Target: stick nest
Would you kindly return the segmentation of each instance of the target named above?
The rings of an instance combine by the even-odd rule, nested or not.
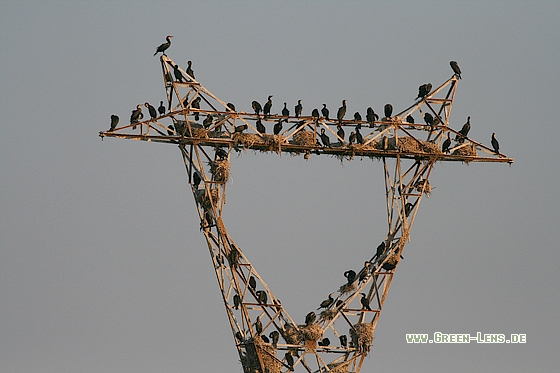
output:
[[[251,147],[256,143],[262,143],[262,140],[260,136],[256,134],[252,133],[235,133],[233,134],[234,146],[242,145],[245,147]]]
[[[373,336],[374,328],[373,324],[367,323],[358,323],[353,326],[349,331],[351,337],[355,347],[358,349],[359,353],[363,353],[365,354],[369,353],[370,349],[372,343],[374,338]]]
[[[274,349],[270,344],[266,344],[260,337],[255,338],[257,339],[249,338],[246,343],[246,354],[241,357],[241,362],[246,373],[281,373],[282,363],[274,357],[275,353]],[[262,369],[260,362],[263,364]]]
[[[280,153],[281,151],[281,146],[285,141],[285,137],[280,135],[262,134],[263,142],[264,140],[265,145],[267,145],[269,149],[267,150],[272,151],[276,151],[274,152]]]
[[[195,192],[195,197],[198,203],[206,210],[211,210],[212,208],[212,202],[217,203],[219,196],[219,192],[218,188],[214,188],[210,190],[211,198],[206,194],[206,189],[200,189]]]
[[[299,332],[296,327],[289,323],[287,323],[284,328],[285,331],[284,335],[285,339],[288,344],[298,344],[301,340],[301,336]]]
[[[225,160],[221,160],[210,162],[210,171],[213,176],[213,180],[217,182],[226,182],[229,178],[230,163],[226,158]]]
[[[339,288],[339,292],[342,294],[344,294],[353,291],[355,288],[355,282],[353,282],[350,284],[346,283]]]
[[[338,313],[338,309],[329,309],[325,310],[320,313],[320,317],[325,320],[328,321],[332,320],[337,314]]]
[[[311,324],[313,325],[306,326],[302,326],[300,329],[301,335],[304,341],[313,341],[315,342],[323,336],[323,331],[321,327],[317,324]]]
[[[350,365],[350,364],[349,360],[345,362],[335,363],[331,363],[327,364],[328,369],[329,367],[330,373],[347,373]]]
[[[293,144],[298,145],[306,145],[310,146],[316,144],[315,136],[314,136],[313,132],[302,130],[292,135],[292,140]]]
[[[427,141],[420,140],[416,140],[412,138],[408,137],[398,137],[398,145],[395,137],[389,138],[386,145],[388,150],[397,150],[403,152],[423,153],[434,154],[443,154],[439,147],[435,144]],[[382,142],[379,143],[382,145]]]
[[[477,152],[475,146],[471,144],[472,145],[467,145],[460,148],[456,150],[451,154],[453,155],[466,156],[477,156]]]

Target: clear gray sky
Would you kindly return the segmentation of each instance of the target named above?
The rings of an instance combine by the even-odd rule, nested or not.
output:
[[[488,145],[494,131],[505,154],[515,158],[515,164],[438,164],[430,180],[435,188],[431,197],[423,200],[383,311],[372,350],[361,371],[436,372],[554,372],[558,370],[560,236],[558,187],[560,66],[559,1],[504,2],[414,1],[196,2],[111,2],[0,1],[0,108],[2,114],[0,144],[0,372],[89,372],[242,372],[178,149],[170,145],[98,138],[98,132],[109,128],[109,115],[118,114],[125,123],[136,104],[165,98],[158,58],[151,56],[167,35],[174,35],[168,55],[183,66],[191,59],[198,80],[220,98],[246,111],[254,99],[264,102],[269,94],[274,94],[273,111],[280,112],[284,100],[292,107],[302,98],[306,114],[323,103],[335,110],[345,98],[351,113],[373,106],[378,112],[390,101],[397,111],[412,103],[420,84],[430,82],[436,86],[452,76],[448,61],[457,59],[463,71],[451,117],[452,126],[459,128],[471,115],[472,137]],[[382,164],[366,159],[343,163],[325,156],[309,158],[245,153],[233,159],[225,213],[226,228],[292,315],[301,318],[341,284],[343,271],[360,266],[386,234]],[[408,345],[404,333],[439,333],[526,333],[527,344]]]

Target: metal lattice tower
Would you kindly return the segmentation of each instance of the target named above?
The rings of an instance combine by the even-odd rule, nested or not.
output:
[[[441,161],[513,163],[513,159],[499,153],[449,127],[449,119],[459,78],[455,75],[402,112],[371,121],[343,120],[341,126],[362,134],[362,143],[349,144],[338,136],[336,130],[337,120],[322,117],[266,115],[238,111],[218,98],[183,70],[177,67],[184,77],[180,80],[174,79],[173,69],[176,64],[164,54],[160,59],[169,112],[156,118],[129,124],[99,134],[103,137],[111,137],[176,144],[181,151],[197,209],[240,359],[245,373],[270,373],[296,371],[317,372],[359,372],[373,341],[375,329],[394,274],[399,262],[422,198],[431,194],[429,178],[435,163]],[[250,149],[268,152],[303,154],[306,159],[312,154],[323,154],[349,160],[355,157],[379,158],[384,166],[388,233],[364,253],[364,265],[359,271],[346,273],[347,281],[333,291],[322,310],[292,318],[241,249],[228,234],[222,218],[231,152]],[[336,140],[329,148],[319,145],[317,139],[321,128]],[[417,113],[423,118],[433,117],[424,124],[407,122],[408,116]],[[441,150],[442,143],[449,138],[456,140],[446,153]],[[259,133],[263,126],[270,131],[275,126],[277,134]]]

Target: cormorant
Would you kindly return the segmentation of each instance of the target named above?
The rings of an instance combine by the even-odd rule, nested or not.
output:
[[[341,124],[346,112],[346,100],[343,100],[342,102],[342,106],[338,109],[337,114],[337,119],[339,124]]]
[[[460,80],[461,78],[461,71],[457,62],[455,61],[450,61],[450,65],[453,71],[458,77]]]
[[[256,292],[258,302],[262,304],[266,304],[267,302],[267,295],[266,291],[262,290],[260,290]]]
[[[350,145],[353,144],[356,139],[356,135],[355,132],[352,131],[349,136],[349,143]]]
[[[266,335],[262,335],[260,336],[262,340],[266,343],[270,343],[270,341]]]
[[[256,115],[260,115],[259,114],[262,110],[260,103],[255,100],[253,101],[252,102],[252,107],[255,112]]]
[[[386,104],[384,107],[384,113],[386,118],[390,118],[392,114],[393,110],[393,106],[390,104]]]
[[[359,124],[358,124],[355,129],[356,133],[356,138],[357,144],[363,144],[364,142],[362,134],[360,132],[361,125]]]
[[[362,121],[362,118],[359,112],[355,112],[357,113],[354,113],[354,120],[357,121]]]
[[[409,202],[405,204],[405,216],[408,217],[414,206],[412,203]]]
[[[239,295],[237,294],[235,294],[233,298],[234,305],[234,309],[238,310],[241,303],[241,299]]]
[[[199,186],[202,180],[201,179],[201,178],[197,172],[194,172],[193,177],[193,184],[196,190]],[[234,298],[235,300],[235,297]]]
[[[470,115],[467,119],[467,121],[463,126],[458,135],[456,135],[455,140],[461,142],[463,142],[465,138],[466,138],[471,127],[470,120]]]
[[[266,133],[266,129],[264,125],[262,123],[260,119],[259,118],[256,122],[256,127],[258,132],[262,134],[264,134]]]
[[[155,108],[147,102],[143,105],[148,108],[148,112],[149,112],[151,118],[154,119],[157,117],[157,112]]]
[[[138,104],[135,110],[132,111],[130,119],[130,124],[134,124],[139,122],[143,117],[142,109],[142,105]],[[133,130],[136,129],[136,128],[135,124],[132,128]]]
[[[235,105],[232,103],[227,103],[227,108],[230,109],[230,110],[235,112],[236,110]]]
[[[258,334],[259,336],[262,332],[263,328],[262,323],[259,316],[257,319],[254,324],[257,336]]]
[[[275,330],[268,334],[271,339],[273,347],[276,348],[276,346],[279,340],[279,332]]]
[[[155,54],[154,52],[154,57],[157,53],[162,52],[163,55],[165,55],[165,51],[169,48],[171,44],[171,40],[170,39],[174,36],[167,36],[166,38],[167,42],[162,44],[158,47],[157,48]]]
[[[193,100],[191,104],[191,108],[198,109],[200,109],[200,105],[201,97],[199,96]],[[195,122],[199,120],[199,112],[195,112],[194,115]]]
[[[238,340],[239,342],[243,342],[244,339],[241,333],[242,332],[237,331],[239,332],[236,332],[235,336]]]
[[[212,124],[213,122],[213,118],[211,114],[208,114],[206,118],[204,119],[203,124],[204,128],[208,129]]]
[[[234,131],[234,133],[241,133],[247,129],[248,127],[248,125],[246,124],[242,124],[244,125],[235,126]]]
[[[334,301],[334,299],[332,297],[333,293],[331,293],[330,295],[329,293],[328,299],[322,301],[320,305],[317,309],[318,310],[322,308],[328,308]]]
[[[294,367],[293,368],[294,362],[293,356],[292,356],[290,351],[289,351],[285,353],[285,357],[286,363],[291,371],[293,371]]]
[[[347,347],[347,336],[345,335],[340,335],[339,337],[340,343],[342,347]]]
[[[167,131],[167,132],[169,136],[173,136],[175,134],[173,125],[169,125]]]
[[[371,311],[371,309],[369,304],[370,302],[365,293],[360,293],[360,294],[362,297],[360,301],[360,302],[362,306],[362,310],[363,309]]]
[[[324,147],[331,147],[330,140],[327,134],[325,134],[325,129],[323,128],[322,127],[320,137]]]
[[[388,271],[393,270],[396,266],[397,265],[392,263],[386,262],[382,265],[382,268]]]
[[[319,116],[319,112],[317,108],[316,108],[312,110],[312,117],[316,118],[314,119],[317,120],[318,120]]]
[[[411,116],[413,115],[409,115],[406,117],[406,121],[411,124],[414,124],[415,122],[413,117]]]
[[[375,113],[372,107],[368,107],[366,113],[366,120],[369,125],[370,128],[373,128],[375,124],[374,125],[375,120],[379,120],[379,116]]]
[[[256,289],[256,280],[254,276],[250,276],[249,281],[249,287],[254,290]]]
[[[327,107],[326,108],[326,104],[323,104],[323,109],[322,107],[321,112],[324,118],[328,121],[329,119],[329,111]]]
[[[308,313],[305,318],[305,325],[308,326],[313,323],[316,319],[316,315],[315,312],[312,311]]]
[[[160,106],[158,107],[158,111],[160,115],[164,115],[166,111],[166,109],[163,103],[163,101],[160,101]]]
[[[344,275],[347,279],[347,283],[350,285],[355,280],[356,276],[356,272],[352,270],[347,270],[349,271],[344,272]]]
[[[288,117],[289,115],[289,109],[287,108],[287,104],[288,103],[284,102],[284,108],[282,110],[282,116]]]
[[[111,122],[109,132],[115,131],[114,130],[118,124],[119,120],[119,118],[118,116],[113,114],[112,116],[111,114]]]
[[[341,125],[339,123],[337,126],[337,134],[340,139],[341,143],[342,142],[344,141],[345,133]]]
[[[186,73],[193,79],[195,79],[194,72],[192,69],[192,61],[189,60],[187,63],[188,67],[187,65]]]
[[[448,135],[446,139],[443,143],[442,146],[442,152],[444,153],[448,153],[451,144],[451,140]]]
[[[183,83],[184,77],[182,73],[179,69],[178,65],[174,65],[173,68],[173,72],[176,80]]]
[[[302,107],[301,100],[298,100],[298,104],[295,107],[295,117],[298,119],[302,112]]]
[[[369,274],[371,264],[369,261],[365,261],[364,266],[364,270],[363,270],[360,272],[359,281],[360,282],[364,281]]]
[[[420,86],[419,87],[419,92],[417,98],[421,98],[421,99],[428,95],[432,88],[432,84],[431,83],[427,83]]]
[[[380,258],[383,253],[384,253],[386,246],[384,241],[377,247],[376,252],[376,253],[373,258]]]
[[[265,117],[269,116],[272,106],[272,95],[271,95],[267,97],[269,98],[268,99],[264,106],[263,112]]]
[[[427,125],[429,125],[431,128],[434,124],[434,120],[433,116],[429,113],[428,112],[424,114],[424,119]]]
[[[491,143],[495,153],[498,154],[499,154],[499,144],[496,138],[495,137],[495,133],[493,133],[491,139]]]
[[[223,149],[221,147],[217,147],[216,150],[216,155],[221,159],[226,159],[228,157],[228,153]],[[232,250],[232,252],[236,251],[237,250]]]
[[[274,135],[278,135],[282,131],[283,125],[281,120],[276,123],[275,124],[273,128]]]
[[[329,338],[325,338],[327,337],[323,338],[320,342],[319,340],[317,343],[318,346],[322,346],[325,347],[330,345],[330,341]]]

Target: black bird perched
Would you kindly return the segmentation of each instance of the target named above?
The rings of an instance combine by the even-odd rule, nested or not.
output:
[[[337,119],[339,124],[341,124],[344,116],[345,116],[347,107],[346,106],[346,100],[343,100],[342,102],[342,106],[338,109],[337,114]]]
[[[268,99],[264,106],[263,112],[265,117],[269,116],[272,106],[272,95],[270,95],[269,94]]]
[[[189,60],[187,63],[187,67],[186,72],[192,79],[195,79],[194,72],[192,69],[192,61]]]
[[[235,335],[236,339],[238,339],[239,342],[243,342],[244,339],[241,333],[242,332],[237,331]]]
[[[295,107],[295,117],[298,119],[302,112],[302,107],[301,100],[298,100],[298,102],[296,106]]]
[[[191,104],[191,108],[198,109],[200,109],[200,105],[201,97],[199,96],[194,99]],[[195,112],[194,115],[195,122],[199,120],[199,112]]]
[[[276,348],[276,346],[279,340],[279,332],[275,330],[268,334],[271,339],[273,347]]]
[[[339,338],[340,343],[342,347],[347,347],[347,336],[345,335],[340,335]]]
[[[431,128],[434,124],[434,120],[433,116],[429,113],[428,112],[424,114],[424,119],[427,125],[429,125]]]
[[[216,149],[216,155],[221,159],[226,159],[228,156],[228,154],[223,148],[219,147],[217,148]],[[234,252],[234,250],[231,251]],[[235,251],[236,253],[236,250]]]
[[[455,140],[461,142],[463,142],[465,138],[466,138],[471,127],[470,120],[470,115],[467,119],[467,121],[459,132],[460,133],[456,135]]]
[[[173,72],[176,80],[183,83],[184,77],[182,73],[179,69],[178,65],[174,65],[173,68]]]
[[[158,107],[158,111],[160,115],[164,115],[166,111],[166,109],[163,103],[163,101],[160,101],[160,106]]]
[[[254,276],[250,276],[249,281],[249,287],[254,290],[256,289],[256,280]]]
[[[288,103],[284,102],[284,108],[282,110],[282,116],[288,117],[289,115],[289,109],[287,108],[287,104]]]
[[[263,341],[263,342],[268,343],[270,343],[270,341],[267,336],[263,335],[260,336]]]
[[[357,144],[363,144],[364,142],[362,134],[360,132],[361,125],[359,124],[358,124],[355,129],[356,134],[356,140]]]
[[[322,107],[321,112],[324,118],[328,121],[329,119],[329,111],[327,107],[326,108],[326,104],[323,104],[323,109]]]
[[[408,217],[414,206],[412,203],[409,202],[405,204],[405,216]]]
[[[349,144],[352,145],[356,140],[356,136],[355,132],[352,131],[349,136]]]
[[[285,353],[285,357],[286,363],[291,371],[293,371],[294,367],[293,368],[294,362],[293,356],[292,356],[290,351],[289,351]]]
[[[279,135],[283,128],[282,121],[278,121],[274,126],[273,129],[274,135]]]
[[[256,122],[256,127],[258,132],[262,134],[264,134],[266,133],[266,129],[264,125],[263,124],[259,118]]]
[[[258,302],[262,304],[266,304],[267,302],[267,295],[266,291],[262,290],[260,290],[256,292]]]
[[[255,100],[253,101],[252,102],[252,107],[255,112],[256,115],[260,115],[259,114],[262,110],[260,103]]]
[[[318,310],[322,308],[328,308],[334,301],[334,299],[332,297],[333,293],[331,293],[330,295],[329,293],[328,299],[322,301],[320,305],[317,309]]]
[[[371,311],[370,305],[369,304],[370,302],[365,293],[360,293],[362,297],[360,301],[361,305],[362,305],[362,309],[368,310]]]
[[[175,134],[173,125],[170,125],[166,128],[168,128],[167,131],[167,132],[169,136],[173,136]]]
[[[364,266],[364,268],[361,272],[360,270],[359,281],[360,282],[364,281],[369,274],[371,264],[369,261],[365,261]]]
[[[339,123],[337,126],[337,134],[340,139],[341,144],[344,141],[345,133],[341,125]]]
[[[112,116],[111,114],[111,122],[109,132],[115,131],[114,130],[118,124],[119,120],[119,118],[118,116],[113,114]]]
[[[355,112],[357,113],[354,113],[354,120],[357,121],[362,121],[362,118],[359,112]]]
[[[157,117],[157,112],[155,108],[147,102],[143,105],[148,108],[148,112],[149,112],[151,118],[154,119]]]
[[[193,177],[193,184],[196,190],[199,186],[202,180],[201,179],[201,178],[197,172],[194,172]],[[239,297],[238,294],[237,296]],[[235,296],[234,299],[235,301]]]
[[[495,133],[493,133],[491,139],[491,143],[495,153],[498,154],[499,154],[499,144],[496,138],[495,137]]]
[[[317,108],[316,108],[312,110],[312,117],[314,117],[316,121],[319,119],[319,112]]]
[[[324,147],[329,147],[330,149],[331,145],[330,140],[327,134],[325,134],[325,129],[323,128],[322,127],[320,137]]]
[[[315,312],[312,311],[308,313],[305,318],[305,325],[308,326],[313,323],[316,319],[316,315]]]
[[[209,113],[205,119],[204,118],[203,124],[204,128],[208,129],[212,124],[213,122],[213,116],[210,114]]]
[[[451,144],[451,140],[448,135],[446,139],[443,143],[442,146],[442,152],[444,153],[448,153]]]
[[[347,283],[350,285],[355,280],[356,276],[356,272],[352,270],[347,270],[349,271],[344,272],[344,275],[347,279]]]
[[[450,65],[453,71],[458,77],[460,80],[461,78],[461,71],[457,62],[455,61],[450,61]]]
[[[234,309],[238,310],[241,303],[241,299],[239,295],[237,294],[235,294],[233,298],[234,305]]]
[[[232,103],[227,103],[227,108],[230,110],[235,112],[236,110],[235,105]]]
[[[262,328],[262,323],[259,316],[257,319],[254,324],[257,336],[261,334],[263,329]]]
[[[392,114],[393,110],[393,106],[390,104],[386,104],[384,107],[384,113],[386,118],[390,118]]]
[[[373,128],[375,124],[373,123],[377,120],[379,120],[379,116],[375,113],[372,107],[368,107],[366,113],[366,120],[369,125],[370,128]]]
[[[376,252],[376,253],[373,258],[380,258],[383,254],[385,251],[386,246],[385,242],[383,242],[377,247]]]
[[[317,343],[318,346],[322,346],[325,347],[330,345],[330,341],[329,338],[325,338],[327,337],[323,338],[320,342],[319,340]]]
[[[406,117],[406,121],[411,124],[414,124],[415,122],[413,117],[411,116],[413,115],[409,115]]]
[[[174,36],[167,36],[166,38],[167,42],[162,44],[158,47],[157,48],[155,54],[154,52],[154,57],[157,53],[162,52],[163,55],[165,55],[165,51],[169,48],[171,44],[171,40],[170,39]]]
[[[432,84],[431,83],[427,83],[420,86],[419,87],[419,92],[417,98],[423,98],[428,95],[432,88]]]
[[[132,111],[130,119],[130,124],[134,124],[139,122],[143,117],[142,109],[142,105],[138,104],[135,110]],[[132,128],[133,130],[136,129],[136,128],[135,124]]]
[[[234,133],[241,133],[247,129],[248,127],[248,125],[246,124],[242,124],[244,125],[235,126],[234,131]]]

